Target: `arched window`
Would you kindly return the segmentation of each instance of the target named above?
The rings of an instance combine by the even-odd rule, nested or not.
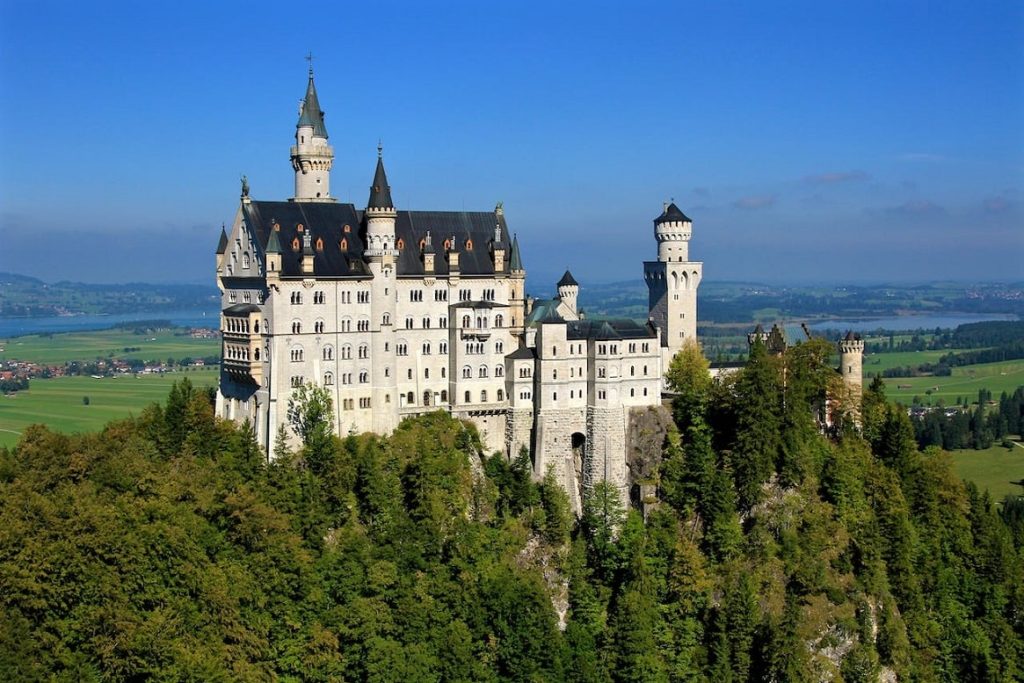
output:
[[[471,317],[468,315],[464,315],[462,319],[462,324],[463,328],[469,328],[471,325]]]
[[[503,353],[503,342],[501,341],[497,341],[495,345],[495,352],[500,354]]]
[[[431,346],[429,342],[424,342],[422,346],[422,351],[423,355],[430,355],[431,351]]]
[[[323,360],[333,360],[334,356],[333,351],[333,347],[329,346],[325,346],[323,349]]]
[[[391,323],[391,318],[390,313],[384,313],[382,317],[382,324],[385,325],[390,325]]]
[[[316,250],[322,252],[324,248],[324,243],[322,238],[318,237],[315,246]]]
[[[431,402],[431,392],[427,389],[423,394],[423,406],[430,406]]]
[[[503,377],[504,371],[503,366],[499,365],[495,367],[494,372],[494,376],[497,377]]]
[[[467,379],[472,377],[472,371],[471,367],[467,365],[463,367],[462,374],[463,378]]]
[[[297,223],[296,229],[298,233],[302,233],[304,232],[304,228],[303,224],[299,223],[298,225]]]
[[[471,395],[470,391],[466,390],[464,396],[464,402],[467,404],[471,403]]]
[[[467,239],[465,243],[465,247],[466,251],[472,251],[473,249],[473,244],[472,239]]]
[[[503,321],[504,323],[503,317],[500,313],[495,316],[495,327],[499,327],[497,328],[503,327]]]
[[[359,374],[359,381],[362,385],[369,382],[369,376],[367,370],[362,370]]]
[[[343,232],[347,234],[351,232],[351,227],[348,223],[343,226]]]
[[[292,247],[293,251],[298,251],[300,248],[300,242],[298,238],[297,237],[293,239],[292,243]]]
[[[408,329],[413,329],[414,323],[413,317],[411,316],[407,316],[405,320],[405,328]]]
[[[486,378],[488,375],[488,371],[487,366],[481,365],[478,370],[478,376],[481,378]]]
[[[498,389],[497,392],[497,401],[500,402],[504,400],[504,393],[502,389]]]
[[[348,242],[347,238],[343,238],[340,242],[340,250],[343,251],[347,251],[348,249]]]
[[[250,266],[250,257],[248,253],[249,252],[247,252],[243,254],[242,265],[242,267],[248,269]]]
[[[301,334],[301,321],[292,321],[292,334]]]
[[[367,359],[369,356],[369,348],[367,344],[361,344],[358,349],[358,357],[361,359]]]
[[[415,405],[414,402],[414,392],[410,391],[411,392],[408,392],[406,397],[407,405]]]
[[[440,400],[442,403],[447,402],[448,399],[446,390],[442,390],[440,393]]]
[[[396,243],[396,245],[397,249],[402,250],[405,248],[405,243],[403,238],[399,238]]]
[[[332,386],[334,383],[334,378],[332,373],[328,372],[324,374],[324,386]]]

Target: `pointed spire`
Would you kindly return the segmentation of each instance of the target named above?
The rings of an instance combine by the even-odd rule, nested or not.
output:
[[[228,244],[228,240],[226,232],[225,226],[222,222],[222,229],[219,240],[218,247],[216,252],[217,256],[226,253],[226,249]]]
[[[282,252],[277,230],[271,230],[271,234],[266,249],[267,254],[273,253],[278,254]]]
[[[296,128],[307,126],[313,128],[313,136],[316,137],[328,138],[324,120],[324,113],[320,108],[314,83],[312,66],[310,66],[307,90],[303,102],[298,123]]]
[[[389,185],[386,175],[382,158],[382,146],[379,142],[378,147],[378,158],[374,178],[369,197],[367,208],[374,209],[390,209],[394,208]]]
[[[511,249],[511,253],[509,266],[511,271],[522,271],[524,270],[521,257],[517,235],[514,235]]]

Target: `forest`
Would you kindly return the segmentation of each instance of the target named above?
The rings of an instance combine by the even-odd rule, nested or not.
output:
[[[599,484],[589,491],[579,520],[551,476],[534,482],[528,454],[511,460],[484,452],[474,428],[439,412],[404,421],[390,437],[332,434],[320,417],[330,407],[313,387],[296,393],[291,418],[302,445],[269,464],[246,429],[214,417],[210,392],[178,382],[165,401],[93,434],[65,436],[39,426],[29,428],[14,448],[0,450],[0,679],[23,681],[157,680],[162,681],[1004,681],[1024,678],[1024,504],[1018,496],[998,503],[954,475],[948,454],[934,446],[920,451],[906,410],[887,401],[880,381],[865,391],[862,407],[838,401],[829,343],[813,339],[772,357],[756,344],[746,369],[713,382],[698,348],[687,346],[670,367],[673,424],[653,468],[658,499],[643,512],[623,506],[618,490]]]

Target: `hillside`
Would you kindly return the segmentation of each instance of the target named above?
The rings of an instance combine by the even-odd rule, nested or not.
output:
[[[215,311],[218,304],[217,288],[201,285],[131,283],[121,284],[91,284],[63,281],[49,284],[35,278],[9,273],[0,273],[0,318],[93,314],[116,314],[146,311],[155,312],[207,307]]]
[[[674,368],[674,380],[686,387],[672,407],[677,428],[650,462],[649,480],[661,501],[646,516],[625,509],[605,486],[594,487],[580,521],[571,520],[564,493],[552,481],[530,482],[528,462],[486,456],[474,430],[440,412],[404,422],[391,437],[330,435],[316,419],[296,420],[306,446],[268,465],[247,433],[213,417],[209,394],[179,383],[163,406],[148,407],[138,418],[112,423],[102,433],[70,437],[31,427],[13,450],[0,452],[0,678],[19,681],[124,679],[205,680],[759,681],[1014,680],[1024,675],[1023,506],[1008,501],[1001,517],[989,497],[956,478],[947,453],[916,450],[908,418],[873,388],[865,396],[863,432],[847,424],[826,436],[816,428],[813,409],[830,376],[824,346],[813,342],[792,348],[782,360],[758,355],[728,383],[711,383],[697,358]],[[296,405],[296,416],[314,418],[322,403]]]

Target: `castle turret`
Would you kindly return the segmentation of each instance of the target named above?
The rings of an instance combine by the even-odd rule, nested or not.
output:
[[[330,194],[330,173],[334,156],[333,149],[327,142],[328,136],[324,122],[324,113],[320,108],[314,82],[312,66],[310,68],[306,94],[300,106],[295,138],[296,144],[291,147],[291,160],[295,175],[295,195],[292,201],[334,201]]]
[[[396,261],[398,254],[396,242],[396,223],[397,215],[382,158],[382,146],[378,144],[378,157],[374,176],[364,214],[366,227],[366,247],[363,254],[372,275],[371,288],[374,315],[371,321],[371,357],[382,361],[372,363],[372,406],[383,406],[398,402],[397,373],[390,370],[395,340],[392,322],[396,317],[397,303]],[[397,413],[389,410],[375,410],[373,416],[374,432],[389,433],[397,424]]]
[[[753,348],[758,342],[767,347],[768,339],[768,334],[764,329],[762,324],[758,323],[752,333],[747,334],[748,347]]]
[[[216,253],[216,266],[218,275],[223,275],[223,270],[222,272],[224,258],[227,249],[228,241],[225,227],[222,223],[222,228]]]
[[[557,284],[557,290],[558,296],[562,303],[571,310],[573,314],[577,314],[577,302],[579,286],[569,271],[567,270]]]
[[[513,328],[523,324],[528,313],[525,295],[525,271],[521,256],[517,235],[514,234],[510,250],[509,263],[509,270],[511,277],[511,289],[509,297],[509,301],[511,312],[511,324]]]
[[[366,209],[367,246],[363,254],[370,259],[380,259],[389,265],[397,255],[395,231],[395,224],[397,216],[382,158],[382,146],[378,144],[378,159]]]
[[[840,370],[844,383],[852,393],[859,396],[862,391],[862,385],[863,381],[862,374],[863,355],[865,346],[863,340],[851,331],[838,344],[840,355]]]
[[[663,213],[654,220],[654,234],[658,244],[658,261],[645,262],[645,279],[649,288],[649,318],[659,331],[665,368],[682,346],[685,339],[696,338],[697,308],[697,292],[702,276],[702,262],[690,261],[688,251],[692,230],[692,222],[673,202],[665,205]]]

